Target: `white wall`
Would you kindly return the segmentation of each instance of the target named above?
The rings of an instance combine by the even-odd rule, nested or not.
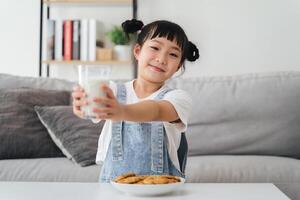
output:
[[[200,50],[201,59],[197,62],[192,64],[188,63],[185,76],[220,75],[229,75],[243,73],[289,70],[300,70],[300,0],[184,0],[152,0],[141,2],[139,10],[140,16],[146,22],[156,19],[168,19],[179,23],[186,31],[190,40],[196,43]]]
[[[40,4],[40,0],[23,1],[17,0],[1,1],[0,12],[0,73],[6,73],[18,75],[33,76],[38,76],[39,70],[39,30]]]
[[[300,70],[300,36],[300,0],[175,0],[138,0],[139,4],[138,16],[146,23],[156,19],[166,19],[179,23],[186,31],[190,39],[199,47],[201,56],[200,60],[193,64],[187,63],[186,77],[208,75],[230,75],[244,73],[290,70]],[[39,1],[35,0],[31,3],[21,1],[11,0],[0,6],[0,12],[1,29],[0,36],[0,55],[1,59],[0,72],[29,75],[38,75],[38,45],[39,41],[38,34]],[[72,17],[76,15],[87,17],[97,15],[100,19],[104,16],[110,16],[104,20],[119,22],[131,16],[131,12],[121,10],[114,12],[102,10],[98,7],[80,7],[76,8],[67,8],[56,13],[52,13],[54,17]],[[65,68],[59,75],[63,77],[68,74]]]

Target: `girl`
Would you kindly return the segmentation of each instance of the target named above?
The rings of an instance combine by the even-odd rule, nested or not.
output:
[[[96,162],[102,164],[100,178],[100,182],[108,182],[118,176],[125,173],[132,172],[142,175],[159,175],[166,174],[184,177],[184,173],[187,154],[187,144],[184,132],[187,126],[187,120],[191,107],[191,99],[184,91],[176,89],[172,89],[165,85],[165,82],[171,78],[175,72],[184,67],[184,60],[194,61],[199,58],[198,50],[195,45],[188,41],[186,34],[180,26],[174,23],[167,21],[156,21],[144,26],[142,22],[134,19],[125,21],[122,25],[124,31],[128,34],[140,31],[137,37],[137,43],[134,47],[133,52],[138,65],[138,78],[124,84],[111,83],[110,86],[105,85],[100,87],[108,96],[104,98],[95,98],[94,102],[106,106],[102,108],[94,108],[93,111],[97,114],[97,118],[106,120],[98,142],[98,149]],[[84,114],[79,107],[88,103],[84,98],[85,94],[82,88],[76,87],[72,93],[74,105],[73,110],[76,115],[83,118]]]

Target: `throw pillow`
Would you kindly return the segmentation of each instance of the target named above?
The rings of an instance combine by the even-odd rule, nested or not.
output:
[[[0,159],[29,158],[52,157],[64,156],[53,142],[49,136],[46,129],[41,123],[37,115],[34,110],[35,105],[43,106],[48,105],[68,105],[70,102],[70,92],[66,91],[58,91],[22,88],[15,89],[0,89]]]
[[[95,164],[96,153],[97,151],[98,139],[104,124],[104,120],[97,124],[92,123],[91,121],[79,118],[73,114],[72,106],[64,106],[42,107],[36,106],[35,109],[41,121],[47,129],[51,137],[55,143],[67,157],[73,161],[81,166],[86,166],[90,165]]]

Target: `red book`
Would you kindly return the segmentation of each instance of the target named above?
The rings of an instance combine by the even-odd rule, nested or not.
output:
[[[72,36],[73,32],[72,20],[67,20],[65,21],[64,22],[64,60],[72,60],[72,38],[73,40]]]

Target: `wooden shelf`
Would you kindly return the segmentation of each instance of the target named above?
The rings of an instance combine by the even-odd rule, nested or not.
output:
[[[133,0],[43,0],[43,3],[46,4],[94,4],[111,5],[119,4],[126,5],[132,5],[133,1],[132,3]]]
[[[43,64],[56,65],[132,65],[132,61],[118,61],[114,60],[110,61],[82,61],[78,60],[68,61],[59,61],[51,60],[47,60],[42,62]]]

